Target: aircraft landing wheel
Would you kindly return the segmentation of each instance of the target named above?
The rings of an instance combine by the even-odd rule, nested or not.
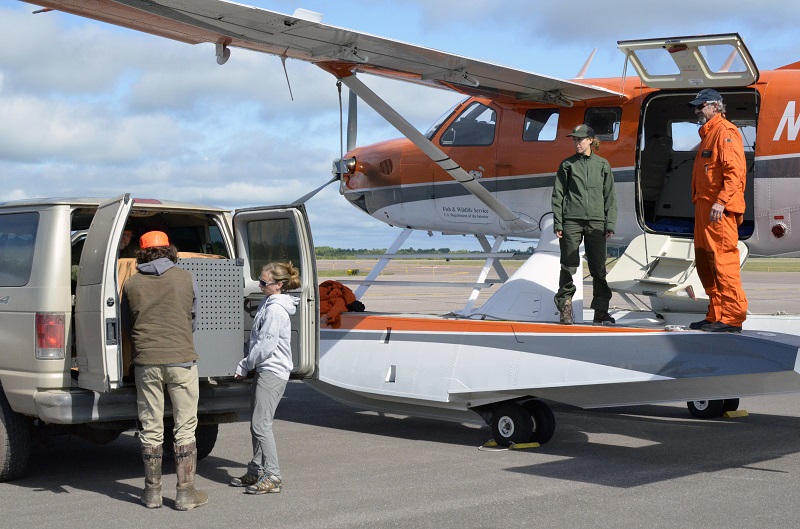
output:
[[[523,405],[532,418],[533,424],[533,433],[530,439],[531,442],[536,442],[540,444],[546,444],[552,437],[555,430],[555,417],[550,407],[544,402],[540,400],[535,399],[525,402]]]
[[[724,412],[724,408],[725,400],[699,400],[697,401],[689,401],[687,404],[689,411],[693,417],[704,419],[713,418],[721,416]]]
[[[503,446],[508,446],[512,444],[525,443],[530,440],[533,432],[533,419],[527,410],[519,403],[510,402],[502,404],[496,408],[492,416],[491,423],[492,435],[497,444]]]
[[[725,399],[724,402],[722,413],[723,414],[730,411],[737,411],[739,407],[740,402],[738,398],[733,399]]]

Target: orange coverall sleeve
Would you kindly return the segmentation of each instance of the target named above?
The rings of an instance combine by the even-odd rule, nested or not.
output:
[[[726,210],[736,213],[744,213],[745,208],[744,197],[747,170],[741,136],[738,130],[734,128],[728,128],[720,135],[718,149],[723,179],[723,185],[715,201],[725,206]]]

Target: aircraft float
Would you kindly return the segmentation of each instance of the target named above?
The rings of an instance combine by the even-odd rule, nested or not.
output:
[[[458,420],[485,419],[499,444],[549,441],[556,425],[547,399],[585,408],[684,400],[695,417],[714,417],[737,408],[739,396],[800,391],[798,318],[750,315],[741,334],[718,335],[686,330],[686,324],[705,312],[707,301],[694,269],[691,169],[698,140],[696,118],[687,104],[701,88],[713,87],[723,95],[728,117],[742,132],[747,163],[746,211],[739,244],[743,263],[748,254],[777,255],[800,250],[792,225],[800,210],[794,186],[800,163],[796,139],[800,128],[796,90],[800,77],[800,62],[760,73],[738,34],[621,41],[618,46],[638,76],[600,79],[558,79],[324,24],[320,15],[302,10],[289,15],[220,0],[31,0],[34,4],[192,44],[211,43],[217,63],[225,64],[236,47],[309,62],[330,73],[401,132],[405,138],[356,148],[354,127],[348,127],[348,152],[333,164],[342,196],[368,215],[403,230],[357,292],[360,296],[413,230],[475,235],[486,253],[486,263],[464,311],[442,316],[396,314],[344,313],[341,327],[319,329],[317,366],[308,383],[333,398],[377,410]],[[557,287],[559,251],[551,229],[550,198],[556,167],[573,149],[567,133],[580,122],[592,125],[615,174],[620,217],[612,244],[629,246],[609,275],[609,285],[631,303],[631,310],[616,311],[617,326],[581,325],[582,270],[576,276],[576,325],[560,325],[552,298]],[[357,77],[362,72],[463,93],[467,98],[441,117],[425,134],[418,131]],[[495,257],[507,237],[540,238],[536,251],[510,278]],[[477,310],[472,305],[493,266],[503,285]]]

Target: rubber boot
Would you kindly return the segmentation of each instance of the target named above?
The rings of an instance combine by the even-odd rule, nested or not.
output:
[[[195,476],[197,456],[196,443],[194,442],[184,445],[174,445],[177,480],[177,493],[175,503],[176,510],[185,511],[204,505],[208,502],[208,494],[195,488]]]
[[[152,509],[162,507],[162,463],[163,449],[161,445],[158,446],[142,446],[141,450],[145,469],[145,486],[141,496],[142,503],[148,508]]]

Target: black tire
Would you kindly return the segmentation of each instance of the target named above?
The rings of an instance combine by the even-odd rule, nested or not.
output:
[[[497,407],[492,415],[491,426],[493,436],[498,445],[505,446],[528,442],[533,434],[533,420],[527,410],[520,404],[512,402],[502,404]]]
[[[726,412],[737,411],[741,401],[737,398],[733,399],[724,399],[723,409],[721,414],[724,414]]]
[[[113,429],[93,428],[89,427],[80,432],[81,436],[94,444],[101,446],[109,443],[117,439],[125,430],[119,429]]]
[[[545,444],[550,441],[555,431],[555,417],[550,407],[544,401],[534,399],[526,402],[523,405],[532,418],[533,426],[533,433],[530,439],[531,442],[536,442],[540,444]]]
[[[197,426],[195,434],[196,438],[197,454],[197,459],[201,460],[210,455],[215,445],[218,436],[219,424],[202,424]]]
[[[0,482],[10,481],[21,477],[26,468],[30,453],[30,427],[26,419],[12,410],[1,388],[0,389]]]
[[[212,452],[217,440],[219,424],[199,424],[196,428],[195,434],[196,440],[197,460],[201,460],[208,456]],[[164,453],[166,458],[172,458],[174,450],[174,436],[173,427],[170,423],[169,427],[165,426],[164,437]]]
[[[697,418],[706,419],[718,417],[722,415],[724,406],[724,400],[700,400],[698,401],[691,401],[687,402],[688,409],[693,417]]]

